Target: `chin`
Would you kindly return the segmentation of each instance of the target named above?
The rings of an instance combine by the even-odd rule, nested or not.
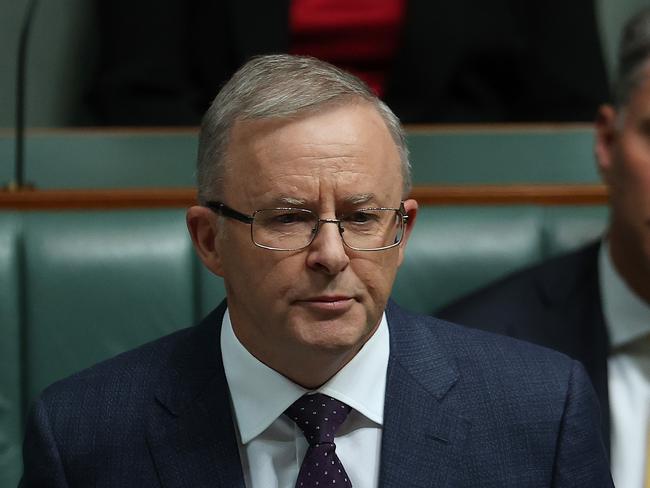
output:
[[[348,351],[352,349],[359,349],[366,341],[370,336],[371,331],[368,327],[365,322],[350,323],[350,321],[332,320],[330,321],[320,321],[298,326],[298,340],[306,346],[315,350],[337,352]]]

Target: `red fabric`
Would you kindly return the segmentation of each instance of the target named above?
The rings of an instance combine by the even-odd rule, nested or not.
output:
[[[290,9],[290,52],[294,54],[310,55],[329,62],[349,71],[361,78],[380,96],[385,92],[386,77],[397,49],[403,20],[406,0],[293,0]]]

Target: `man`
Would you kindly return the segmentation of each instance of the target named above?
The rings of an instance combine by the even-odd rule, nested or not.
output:
[[[650,333],[650,9],[645,9],[629,20],[625,27],[619,53],[619,69],[615,106],[602,106],[597,117],[595,152],[599,169],[610,195],[610,222],[608,231],[602,240],[513,275],[446,308],[436,315],[461,323],[514,336],[557,349],[581,361],[589,373],[603,408],[603,428],[605,439],[611,438],[611,462],[613,478],[619,488],[642,486],[645,472],[650,414],[650,343],[647,338]]]
[[[228,299],[196,327],[183,330],[87,370],[47,389],[32,409],[26,434],[24,486],[302,487],[545,486],[612,487],[599,429],[596,399],[582,366],[563,355],[508,339],[410,314],[389,301],[389,294],[417,215],[417,203],[408,197],[410,181],[407,153],[399,120],[360,80],[316,59],[281,55],[255,58],[234,75],[214,101],[201,127],[198,175],[200,205],[188,209],[187,222],[197,254],[209,269],[224,279]]]

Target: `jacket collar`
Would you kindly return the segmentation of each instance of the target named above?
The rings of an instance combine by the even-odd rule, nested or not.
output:
[[[545,304],[545,315],[539,319],[547,329],[554,348],[558,349],[581,362],[586,368],[598,397],[601,408],[601,418],[604,440],[609,450],[609,437],[610,421],[607,360],[610,350],[610,341],[605,322],[599,285],[598,266],[598,259],[601,242],[599,240],[571,253],[555,259],[552,265],[544,265],[535,283]]]
[[[583,362],[588,367],[593,358],[601,357],[606,359],[609,347],[609,341],[603,315],[598,276],[598,257],[600,242],[596,242],[575,252],[556,258],[540,267],[541,268],[534,281],[544,305],[545,315],[542,319],[554,347]]]

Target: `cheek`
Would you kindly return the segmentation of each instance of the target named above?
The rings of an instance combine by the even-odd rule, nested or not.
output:
[[[637,162],[630,163],[623,169],[619,177],[619,182],[617,190],[620,198],[627,202],[629,212],[633,213],[646,212],[650,210],[650,163],[644,166]]]
[[[623,143],[619,151],[615,152],[613,169],[607,178],[613,207],[624,207],[623,211],[630,217],[641,212],[650,211],[650,148],[647,143],[639,138],[630,138]]]
[[[270,256],[263,254],[272,252],[255,247],[244,240],[236,240],[231,238],[225,244],[223,254],[224,279],[230,296],[248,296],[262,298],[269,286],[268,282],[274,280],[273,261],[269,259]]]
[[[356,259],[352,261],[352,266],[355,273],[360,280],[364,285],[370,296],[375,302],[381,302],[382,308],[390,294],[397,270],[398,254],[395,249],[394,252],[387,252],[373,256],[372,259],[364,258]]]
[[[251,295],[257,297],[258,301],[263,302],[270,306],[285,306],[287,301],[292,301],[303,282],[305,257],[301,255],[295,255],[273,251],[260,249],[261,253],[255,253],[255,258],[250,260],[246,267],[248,271],[248,279],[246,286],[250,291]]]

